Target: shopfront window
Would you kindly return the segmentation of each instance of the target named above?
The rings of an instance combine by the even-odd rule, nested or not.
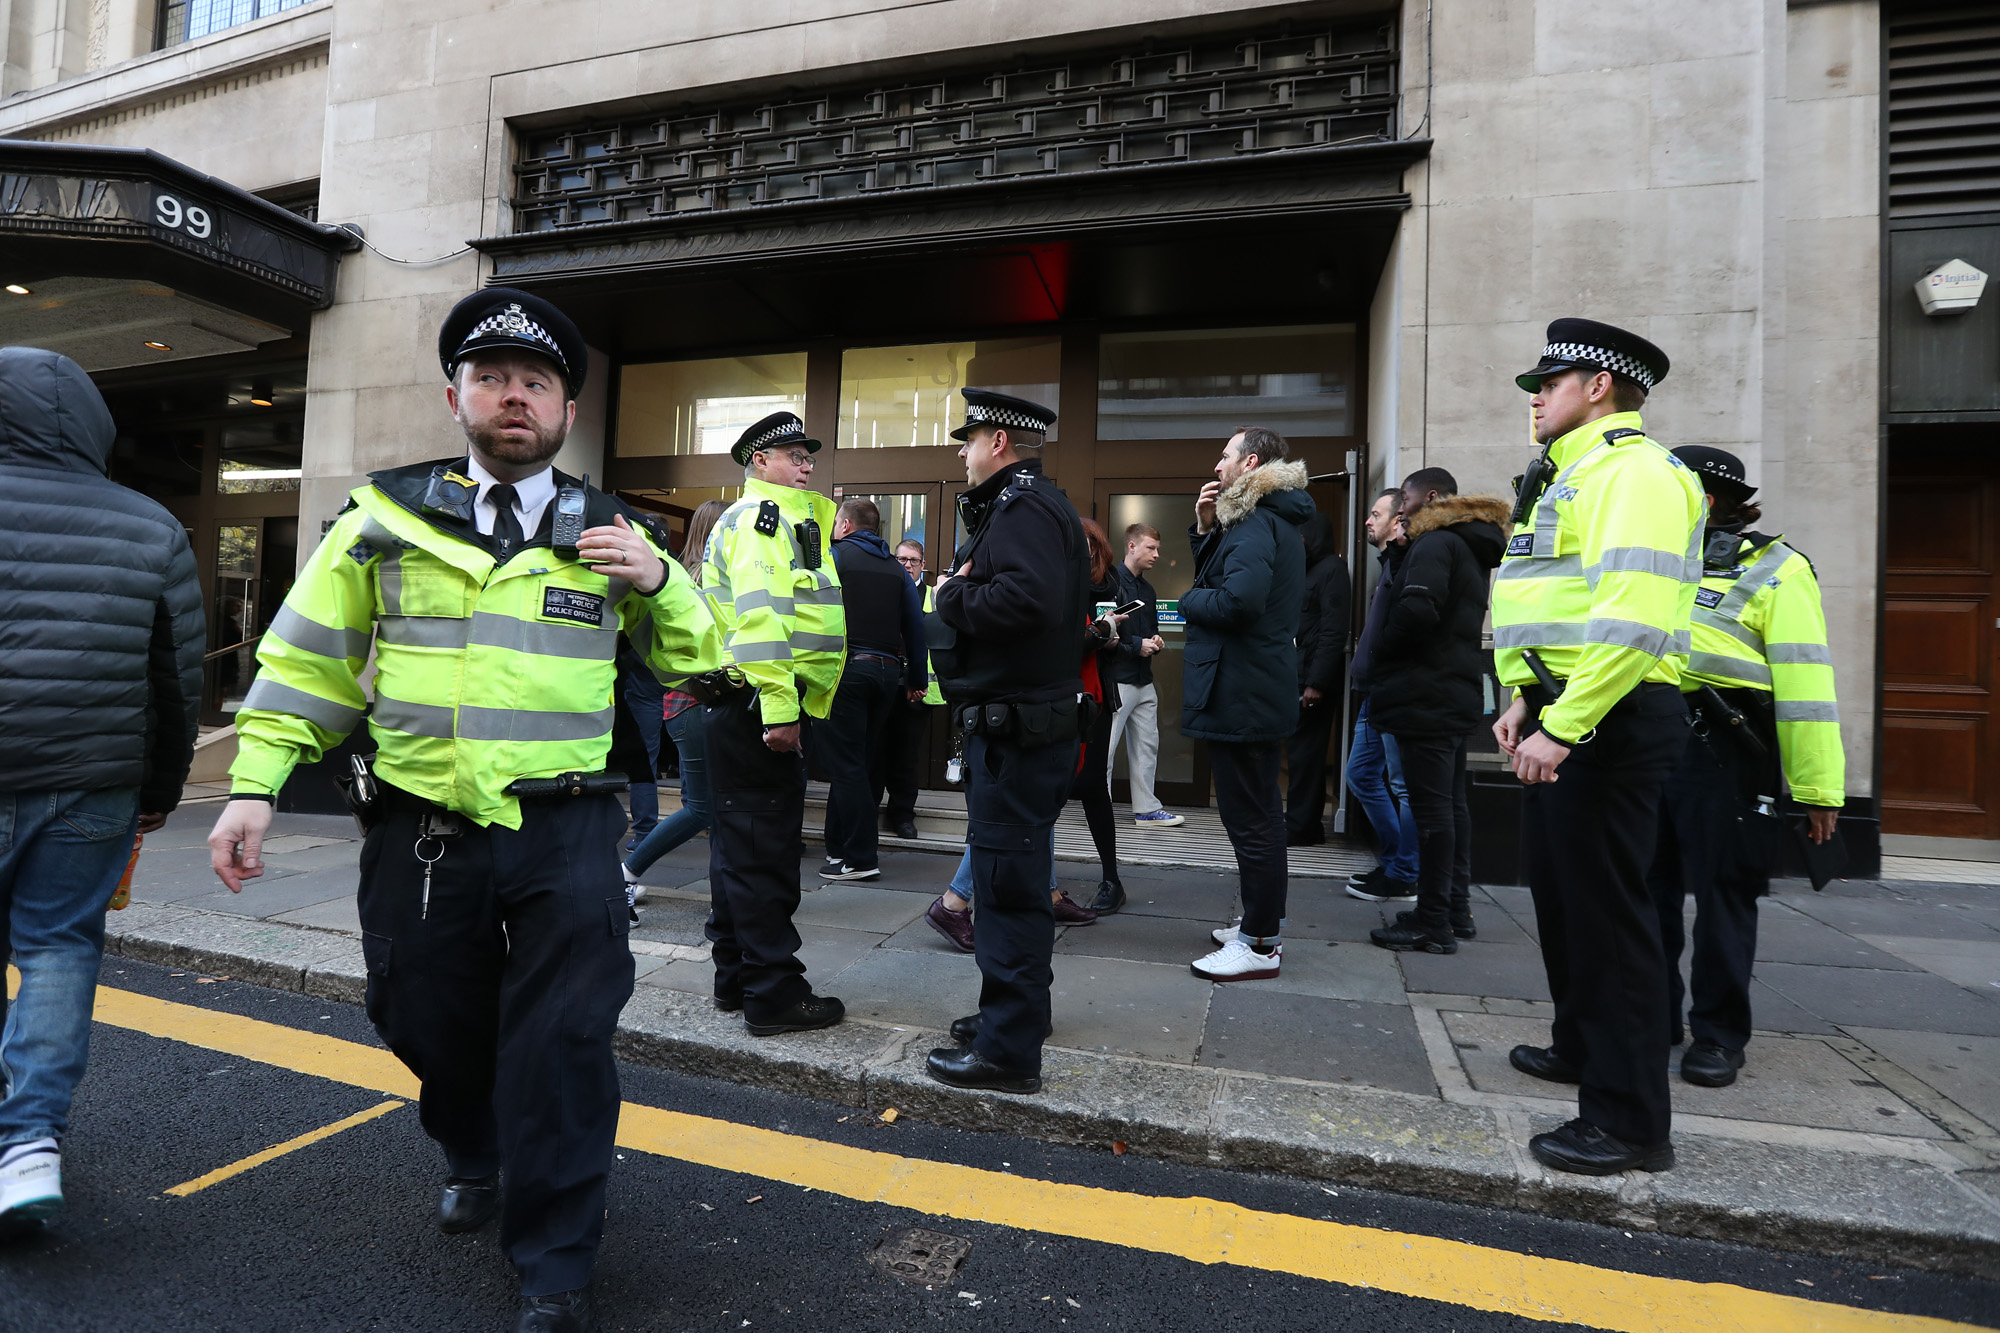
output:
[[[803,352],[629,365],[620,371],[617,447],[619,457],[726,454],[745,429],[772,412],[788,410],[804,417],[807,357]]]
[[[1156,782],[1162,786],[1196,783],[1194,743],[1181,734],[1178,724],[1182,705],[1182,667],[1185,645],[1185,623],[1179,613],[1178,602],[1193,584],[1193,562],[1184,538],[1191,509],[1190,497],[1184,492],[1161,494],[1115,494],[1110,497],[1106,530],[1117,553],[1124,555],[1126,528],[1133,524],[1148,524],[1163,534],[1161,558],[1145,576],[1159,599],[1159,630],[1166,649],[1152,658],[1154,679],[1159,701],[1159,750]],[[1123,745],[1112,755],[1114,777],[1128,777]],[[1182,797],[1207,803],[1207,776],[1200,776],[1201,793]]]
[[[1060,340],[1053,336],[853,349],[843,352],[838,447],[846,448],[957,446],[948,433],[966,420],[960,391],[967,387],[988,389],[1028,399],[1059,411]]]
[[[1244,425],[1265,425],[1287,436],[1342,436],[1354,434],[1352,391],[1357,367],[1354,324],[1291,327],[1108,334],[1101,339],[1097,438],[1112,440],[1223,439]]]

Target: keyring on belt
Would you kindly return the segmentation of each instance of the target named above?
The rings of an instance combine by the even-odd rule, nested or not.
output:
[[[427,833],[419,836],[413,849],[416,857],[425,867],[422,887],[420,919],[427,920],[433,865],[443,857],[444,841]],[[425,857],[422,852],[422,847],[427,841],[436,845],[436,854],[430,857]]]

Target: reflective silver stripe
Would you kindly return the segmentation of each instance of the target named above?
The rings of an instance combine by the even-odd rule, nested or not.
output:
[[[324,657],[339,659],[361,659],[367,656],[372,636],[368,630],[326,625],[306,617],[289,604],[284,604],[274,618],[269,631],[288,644]]]
[[[610,611],[623,601],[633,590],[633,584],[628,580],[618,577],[607,576],[607,616],[615,621],[615,616],[610,616]]]
[[[821,576],[822,581],[813,588],[795,590],[795,599],[798,605],[842,605],[842,589],[839,585]]]
[[[1544,560],[1521,558],[1503,560],[1496,577],[1503,580],[1514,579],[1569,577],[1585,577],[1580,555],[1567,555]]]
[[[1708,628],[1724,633],[1742,643],[1761,657],[1765,656],[1764,640],[1760,634],[1734,620],[1722,617],[1719,611],[1697,605],[1694,609],[1692,619]]]
[[[647,615],[639,618],[626,634],[634,650],[642,660],[651,656],[655,640],[652,616]],[[612,655],[615,656],[615,629],[612,644]]]
[[[362,720],[362,709],[317,696],[261,675],[250,685],[240,708],[296,716],[334,732],[348,733]]]
[[[751,611],[768,608],[786,616],[793,616],[796,612],[794,597],[772,593],[766,589],[754,588],[748,590],[735,600],[734,609],[739,617]]]
[[[1638,622],[1613,618],[1593,618],[1584,629],[1584,642],[1631,648],[1660,658],[1671,652],[1687,653],[1690,635],[1686,631],[1672,632]]]
[[[1739,619],[1747,603],[1794,553],[1781,542],[1773,542],[1763,555],[1741,576],[1715,609],[1717,613],[1733,621]]]
[[[1763,663],[1716,654],[1704,653],[1691,653],[1689,664],[1689,670],[1705,676],[1752,682],[1768,688],[1772,683],[1771,671]]]
[[[401,610],[402,573],[400,563],[404,543],[371,515],[364,513],[360,525],[359,537],[380,552],[378,574],[382,610],[389,614],[399,614]]]
[[[1560,517],[1556,509],[1556,494],[1576,471],[1600,450],[1609,447],[1607,441],[1601,440],[1553,479],[1537,501],[1530,559],[1546,560],[1554,556]]]
[[[533,711],[487,708],[462,705],[458,711],[458,738],[481,741],[559,742],[590,740],[608,736],[613,726],[615,707],[583,713]]]
[[[751,643],[734,645],[726,649],[730,658],[735,663],[790,661],[792,654],[790,646],[785,643]]]
[[[609,661],[616,656],[617,624],[599,628],[568,624],[525,621],[497,613],[478,612],[472,617],[469,643],[523,653],[584,660]]]
[[[1771,643],[1766,646],[1765,659],[1772,664],[1791,665],[1832,665],[1829,646],[1823,644],[1806,642],[1792,643]]]
[[[376,724],[411,735],[451,740],[454,736],[453,710],[448,707],[413,703],[379,696],[370,719]]]
[[[1599,563],[1585,570],[1585,576],[1594,590],[1602,573],[1637,572],[1648,573],[1683,582],[1688,572],[1686,556],[1646,547],[1606,548]],[[1699,578],[1699,565],[1696,566],[1696,582]]]
[[[409,616],[384,614],[379,621],[380,642],[388,645],[444,649],[462,649],[467,645],[471,622],[463,617]]]
[[[1800,701],[1778,700],[1774,706],[1775,719],[1779,722],[1838,722],[1837,703],[1830,701]]]
[[[830,635],[802,632],[794,632],[788,640],[793,651],[822,651],[842,654],[847,646],[843,635]]]
[[[1532,622],[1494,627],[1495,648],[1581,647],[1584,643],[1584,625],[1568,622]]]

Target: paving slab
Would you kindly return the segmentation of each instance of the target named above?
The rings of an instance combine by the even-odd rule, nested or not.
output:
[[[271,919],[359,936],[361,930],[358,914],[358,898],[350,892],[297,910],[274,915]]]
[[[1250,989],[1254,982],[1220,987],[1211,1002],[1207,1034],[1199,1058],[1204,1065],[1284,1077],[1436,1095],[1437,1083],[1408,1007]]]
[[[1831,1034],[1841,1031],[1840,1027],[1797,1004],[1765,983],[1753,973],[1750,989],[1753,1032]]]
[[[266,838],[261,845],[265,856],[294,854],[325,846],[345,847],[357,841],[351,837],[339,837],[317,836],[305,833],[287,833]]]
[[[696,839],[664,854],[641,874],[641,881],[649,885],[675,885],[706,877],[709,867],[709,849],[706,840]]]
[[[1981,995],[2000,1001],[2000,936],[1987,940],[1972,939],[1938,940],[1893,936],[1866,936],[1867,941],[1878,949],[1925,970],[1944,977]]]
[[[963,955],[928,923],[920,912],[917,918],[885,938],[881,947],[886,949],[928,954],[941,954],[970,957]],[[1062,935],[1058,931],[1058,942]]]
[[[1065,928],[1056,943],[1056,954],[1116,958],[1183,967],[1214,948],[1202,924],[1175,917],[1135,916],[1121,912],[1088,926]],[[937,939],[935,931],[926,926],[925,930]]]
[[[635,938],[684,945],[698,945],[706,942],[704,928],[711,907],[706,899],[659,896],[650,895],[638,908],[640,920],[632,926],[631,933]]]
[[[2000,1036],[2000,1002],[1989,1001],[1941,977],[1924,972],[1897,972],[1773,963],[1756,969],[1764,983],[1809,1011],[1842,1026],[1859,1025]]]
[[[1914,964],[1897,955],[1841,931],[1795,909],[1767,898],[1760,905],[1756,957],[1758,964],[1773,962],[1829,966],[1873,968],[1879,970],[1915,970]]]
[[[636,977],[638,985],[672,990],[705,998],[713,996],[713,967],[711,963],[694,961],[665,961],[661,966]]]
[[[929,904],[916,895],[873,888],[863,883],[839,882],[829,883],[805,896],[793,918],[796,925],[814,925],[863,930],[886,935],[891,935],[922,915]]]
[[[1938,939],[1964,939],[1970,919],[1963,911],[1956,911],[1884,890],[1867,897],[1836,896],[1828,893],[1784,900],[1789,906],[1836,929],[1854,935],[1909,936]]]
[[[1279,978],[1247,984],[1257,990],[1395,1005],[1408,1004],[1396,956],[1371,945],[1335,940],[1291,938],[1286,942]]]
[[[118,953],[148,961],[290,990],[302,990],[307,971],[353,950],[358,952],[358,942],[326,932],[248,918],[190,911],[171,919],[160,920],[143,931],[127,931],[117,938]]]
[[[1284,932],[1287,941],[1297,939],[1334,940],[1352,943],[1366,943],[1372,930],[1378,929],[1392,918],[1399,904],[1381,904],[1355,899],[1336,888],[1337,898],[1321,893],[1302,903],[1297,893],[1289,897]]]
[[[1134,916],[1160,916],[1207,923],[1211,928],[1240,918],[1241,911],[1234,877],[1225,880],[1215,875],[1189,873],[1169,879],[1140,879],[1135,875],[1122,875],[1128,891],[1128,903],[1121,913]]]
[[[877,947],[887,937],[869,932],[814,925],[798,926],[802,942],[799,958],[806,965],[808,978],[817,985],[821,979],[835,976]]]
[[[1914,1032],[1891,1029],[1854,1027],[1846,1029],[1847,1033],[1996,1129],[2000,1129],[2000,1037]]]
[[[890,1025],[944,1029],[957,1018],[977,1010],[980,979],[975,961],[970,955],[917,953],[873,948],[838,972],[811,976],[816,989],[841,998],[852,1016]]]
[[[639,986],[621,1016],[615,1045],[620,1055],[697,1075],[758,1084],[793,1093],[852,1103],[861,1100],[866,1067],[883,1049],[886,1034],[873,1026],[843,1024],[832,1029],[762,1038],[750,1036],[740,1014],[719,1012],[704,998],[653,985]]]
[[[1053,1041],[1070,1048],[1192,1063],[1200,1044],[1213,984],[1194,977],[1185,964],[1162,965],[1116,959],[1067,957],[1056,960],[1051,998],[1056,1035]]]
[[[1493,943],[1476,940],[1461,942],[1457,954],[1439,955],[1414,952],[1398,955],[1409,991],[1430,994],[1476,994],[1545,1001],[1551,1000],[1539,946]]]

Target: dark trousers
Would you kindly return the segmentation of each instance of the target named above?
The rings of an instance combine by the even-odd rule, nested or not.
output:
[[[1542,955],[1554,1004],[1553,1045],[1559,1057],[1582,1070],[1579,1116],[1629,1144],[1649,1147],[1664,1141],[1670,1132],[1667,1031],[1661,1017],[1665,965],[1658,920],[1645,880],[1655,846],[1662,789],[1686,742],[1686,708],[1675,686],[1644,683],[1614,705],[1591,738],[1573,748],[1558,770],[1559,780],[1524,789],[1523,858],[1536,910]]]
[[[828,860],[843,860],[859,868],[875,868],[879,860],[876,787],[874,779],[890,715],[902,699],[903,668],[899,662],[872,655],[849,656],[827,719],[816,727],[819,761],[829,785],[825,837]]]
[[[921,784],[920,766],[923,743],[931,724],[931,705],[900,698],[891,705],[872,783],[875,792],[886,790],[887,800],[883,813],[883,826],[891,828],[914,819],[917,795]]]
[[[1316,704],[1301,707],[1299,727],[1285,745],[1288,782],[1285,817],[1288,836],[1316,840],[1324,838],[1323,814],[1327,799],[1328,748],[1341,715],[1340,694],[1328,693]]]
[[[633,991],[634,971],[617,849],[626,820],[614,796],[522,804],[522,828],[479,827],[461,818],[462,836],[423,845],[426,856],[438,851],[425,913],[414,804],[393,810],[366,836],[361,857],[358,906],[363,933],[367,1013],[386,1044],[421,1081],[420,1116],[425,1132],[444,1148],[450,1176],[480,1177],[503,1171],[506,1195],[499,1239],[529,1296],[579,1288],[588,1280],[601,1236],[621,1093],[611,1047],[618,1016]]]
[[[715,969],[714,993],[725,1000],[741,1000],[746,1018],[755,1022],[784,1011],[811,993],[797,954],[802,942],[791,920],[799,904],[806,761],[798,752],[776,753],[764,745],[756,692],[745,688],[707,709],[706,758],[710,789],[710,870],[711,914],[706,927]]]
[[[1418,924],[1436,934],[1448,930],[1452,913],[1469,914],[1471,831],[1467,792],[1466,737],[1397,737],[1411,815],[1417,831],[1419,868],[1416,913]]]
[[[1659,844],[1648,879],[1661,930],[1666,965],[1668,1040],[1679,1039],[1686,995],[1678,963],[1686,942],[1683,915],[1684,896],[1692,890],[1696,904],[1691,965],[1692,1008],[1688,1016],[1692,1037],[1740,1052],[1751,1035],[1750,982],[1755,954],[1758,919],[1757,899],[1769,889],[1770,852],[1745,836],[1746,803],[1739,794],[1741,757],[1733,741],[1716,732],[1706,740],[1689,736],[1680,763],[1667,782],[1660,820]]]
[[[1054,919],[1049,890],[1052,873],[1052,830],[1070,789],[1078,757],[1076,740],[1025,749],[1010,740],[974,735],[966,741],[968,836],[976,913],[975,956],[981,975],[979,1052],[1006,1070],[1039,1075],[1042,1043],[1049,1027]]]
[[[651,764],[657,773],[660,759],[665,688],[643,664],[632,663],[623,671],[624,703],[637,725]],[[631,784],[628,795],[632,829],[636,840],[645,836],[659,821],[659,807],[656,781]]]
[[[1288,867],[1279,770],[1283,742],[1209,742],[1209,755],[1218,813],[1237,857],[1243,914],[1240,930],[1244,936],[1275,941],[1281,936],[1288,886]]]
[[[1121,883],[1116,852],[1115,812],[1109,789],[1110,735],[1116,713],[1115,708],[1105,707],[1099,709],[1089,733],[1083,740],[1082,764],[1069,794],[1082,805],[1095,848],[1100,859],[1102,881]],[[1117,698],[1114,686],[1113,701]]]

